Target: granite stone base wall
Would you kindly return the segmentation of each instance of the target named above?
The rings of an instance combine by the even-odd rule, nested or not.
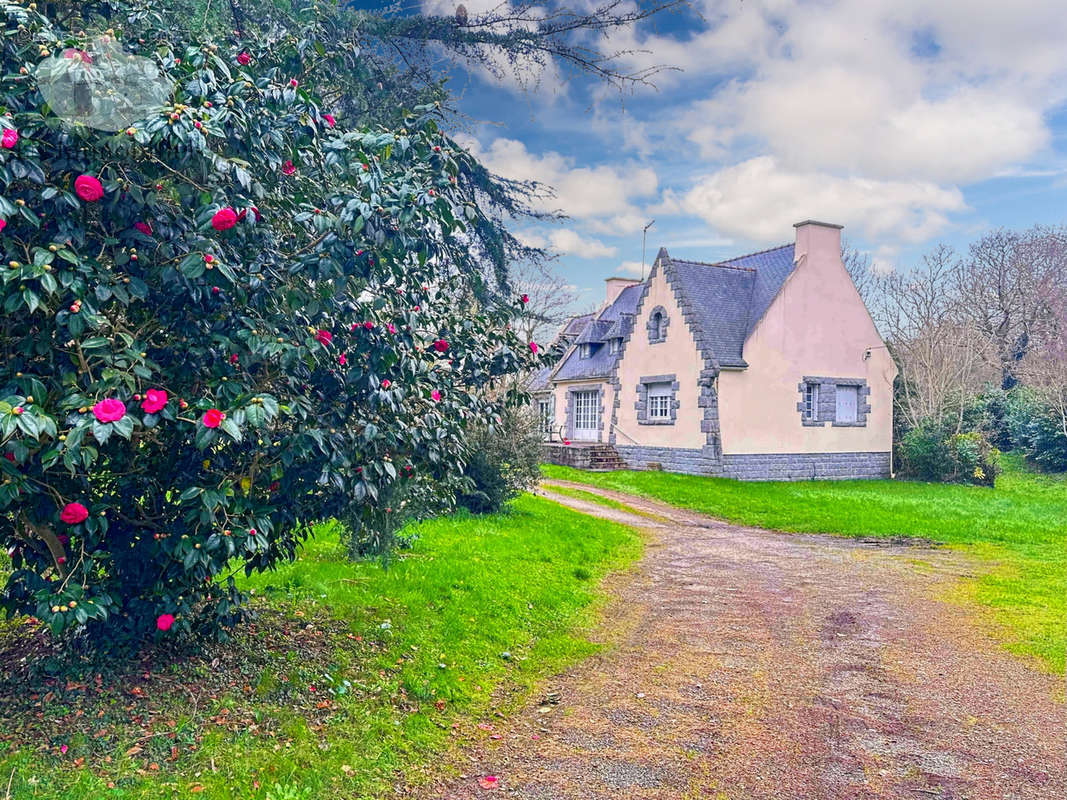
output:
[[[891,456],[889,452],[845,452],[841,453],[813,453],[724,455],[722,476],[746,480],[796,480],[888,478],[891,472]]]
[[[615,448],[629,469],[642,470],[659,470],[692,474],[717,475],[721,474],[721,462],[716,456],[713,448],[697,449],[667,448],[644,446],[622,446],[617,443]]]
[[[640,446],[621,446],[616,443],[616,449],[629,469],[642,470],[656,469],[691,474],[715,475],[743,480],[803,480],[885,478],[890,476],[891,461],[890,452],[802,453],[774,454],[726,454],[719,458],[712,447],[701,449],[667,448]]]
[[[589,469],[591,465],[592,448],[568,446],[563,444],[547,443],[542,445],[544,462],[582,469]]]

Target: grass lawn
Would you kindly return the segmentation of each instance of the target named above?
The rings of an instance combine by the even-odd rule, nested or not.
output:
[[[441,765],[457,739],[486,733],[474,724],[513,702],[538,679],[596,650],[582,632],[595,617],[601,576],[630,564],[640,556],[641,542],[631,529],[577,514],[546,500],[523,496],[508,514],[482,518],[448,517],[419,525],[416,545],[388,566],[344,561],[334,526],[323,526],[296,563],[244,582],[255,591],[261,619],[233,642],[198,654],[177,654],[158,649],[101,678],[83,666],[74,678],[64,656],[40,657],[47,644],[35,626],[18,620],[0,626],[0,797],[60,800],[154,800],[165,798],[309,800],[384,796]]]
[[[644,496],[740,523],[784,531],[833,533],[848,536],[923,537],[965,548],[990,562],[990,571],[963,586],[961,592],[989,611],[992,621],[1003,626],[1010,650],[1037,657],[1046,669],[1064,672],[1067,610],[1067,475],[1043,475],[1028,470],[1019,456],[1005,456],[1005,470],[995,489],[904,481],[792,482],[756,483],[670,473],[625,471],[593,473],[552,465],[543,466],[545,477],[570,480]]]

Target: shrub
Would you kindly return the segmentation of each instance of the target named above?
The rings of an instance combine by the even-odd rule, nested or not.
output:
[[[471,454],[463,474],[470,483],[458,493],[458,503],[473,513],[491,513],[501,510],[505,504],[522,492],[536,485],[540,477],[543,438],[536,416],[529,407],[507,408],[489,424],[474,424],[469,431]]]
[[[321,60],[312,40],[283,37],[270,49],[249,41],[230,46],[175,40],[162,19],[142,10],[132,47],[175,83],[175,101],[115,135],[55,118],[30,74],[37,61],[83,43],[30,7],[3,3],[3,127],[18,132],[0,152],[0,243],[4,250],[0,376],[0,545],[12,551],[12,568],[1,600],[8,613],[37,615],[55,632],[83,630],[95,639],[224,630],[242,619],[242,598],[230,576],[235,569],[264,570],[292,556],[314,521],[336,516],[364,528],[382,524],[402,483],[416,476],[454,486],[465,451],[463,422],[497,415],[514,397],[491,399],[497,380],[535,365],[534,350],[508,327],[523,304],[493,291],[473,264],[463,232],[484,213],[456,188],[456,175],[480,174],[478,165],[437,130],[433,107],[416,107],[401,130],[350,130],[319,104],[313,68]],[[71,4],[75,11],[107,5],[117,28],[123,3]],[[92,69],[91,59],[75,57],[70,68]]]
[[[1063,432],[1063,422],[1054,411],[1043,404],[1026,388],[1019,386],[1010,393],[1006,414],[1007,426],[1014,446],[1025,454],[1027,458],[1045,469],[1056,471],[1067,471],[1067,435]]]
[[[998,450],[991,445],[983,433],[976,431],[961,433],[949,432],[936,424],[928,422],[904,434],[898,445],[898,457],[899,471],[903,476],[938,482],[959,482],[993,486],[1000,471]]]

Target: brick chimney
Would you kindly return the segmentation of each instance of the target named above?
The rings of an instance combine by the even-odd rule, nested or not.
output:
[[[842,225],[812,220],[806,220],[795,224],[795,258],[798,259],[804,255],[812,256],[819,253],[832,253],[840,259]]]
[[[614,276],[606,279],[606,305],[610,306],[625,288],[639,284],[640,280],[624,277]]]

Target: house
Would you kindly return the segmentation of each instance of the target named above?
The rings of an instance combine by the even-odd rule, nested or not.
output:
[[[789,244],[716,263],[678,260],[661,248],[646,281],[608,277],[606,299],[599,311],[569,320],[556,343],[565,349],[558,363],[535,376],[530,387],[541,415],[548,460],[573,466],[654,469],[751,479],[875,478],[891,474],[893,382],[897,369],[841,259],[841,226],[808,220],[795,225],[795,241]]]

